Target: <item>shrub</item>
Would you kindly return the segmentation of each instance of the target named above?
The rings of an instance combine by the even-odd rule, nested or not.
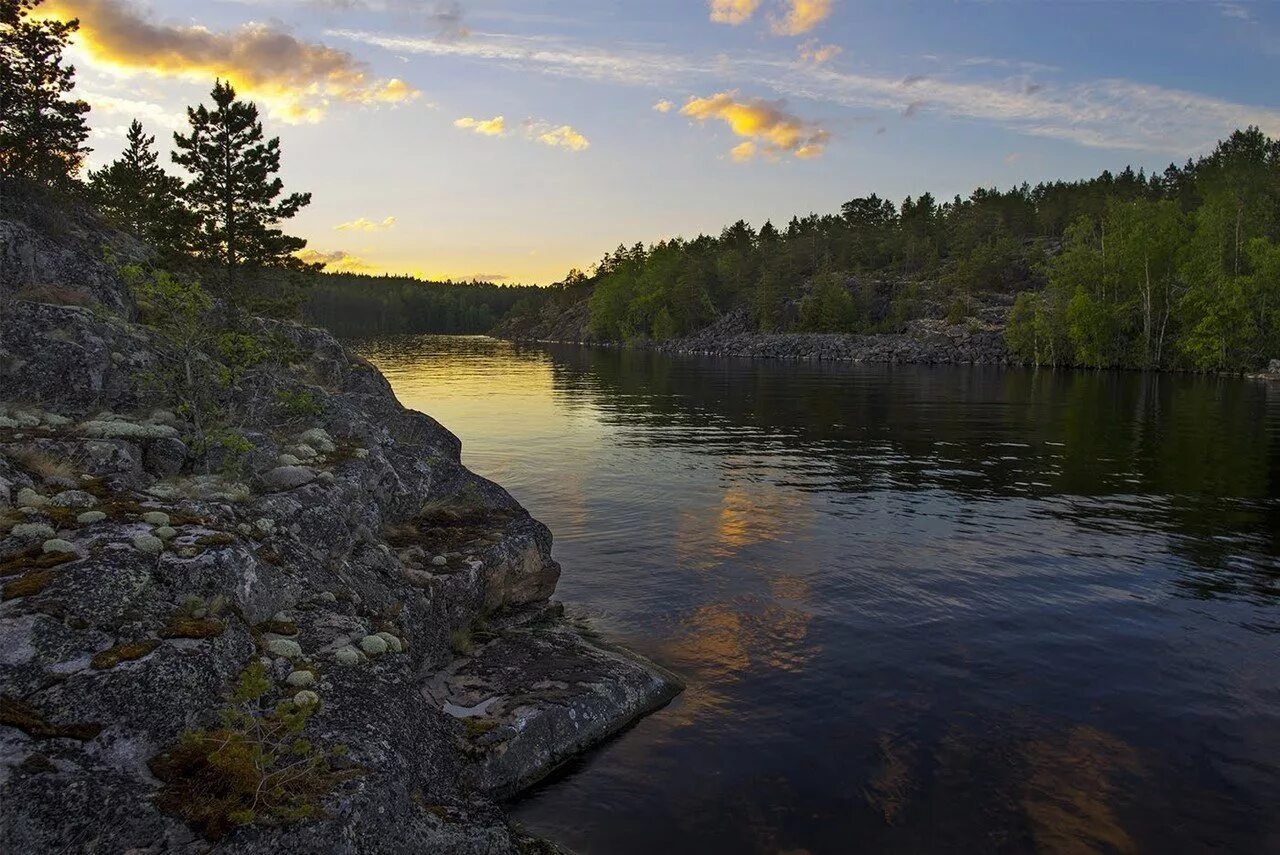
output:
[[[323,799],[340,783],[361,773],[357,770],[338,770],[332,761],[346,752],[340,747],[324,750],[302,736],[315,704],[297,705],[291,700],[284,700],[267,712],[260,708],[263,696],[272,688],[264,667],[256,658],[243,672],[219,728],[190,730],[181,734],[173,747],[151,760],[150,769],[163,786],[155,801],[161,809],[180,817],[214,841],[241,826],[283,824],[321,816]]]

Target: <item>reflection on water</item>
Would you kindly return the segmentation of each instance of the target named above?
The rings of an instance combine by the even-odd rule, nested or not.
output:
[[[388,376],[403,402],[437,417],[464,440],[464,462],[507,487],[556,533],[556,554],[566,567],[559,594],[609,634],[680,671],[691,683],[686,695],[511,807],[519,821],[583,853],[1114,852],[1280,851],[1280,817],[1273,809],[1280,771],[1280,400],[1276,387],[1217,378],[711,360],[570,347],[519,347],[482,338],[423,337],[365,342],[362,349]]]

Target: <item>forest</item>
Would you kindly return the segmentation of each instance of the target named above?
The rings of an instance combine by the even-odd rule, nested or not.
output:
[[[747,306],[757,330],[862,333],[893,331],[939,302],[948,322],[963,323],[994,294],[1015,300],[1006,331],[1010,351],[1021,361],[1042,365],[1244,371],[1280,354],[1280,143],[1252,127],[1234,132],[1207,155],[1150,175],[1128,167],[1087,180],[1046,182],[1004,190],[983,188],[941,204],[929,192],[896,204],[874,195],[849,200],[837,214],[794,217],[781,230],[768,221],[757,230],[741,220],[716,235],[618,247],[586,273],[575,270],[544,299],[561,300],[589,292],[590,332],[605,340],[666,340],[694,332],[733,308]]]
[[[404,333],[481,334],[489,331],[518,302],[539,290],[534,286],[502,285],[478,281],[465,283],[427,281],[405,276],[376,276],[359,274],[318,272],[306,278],[306,297],[301,309],[304,321],[329,329],[338,336],[351,337]]]

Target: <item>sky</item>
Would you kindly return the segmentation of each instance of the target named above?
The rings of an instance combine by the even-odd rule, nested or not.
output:
[[[976,188],[1085,177],[1130,164],[1151,171],[1205,152],[1235,128],[1253,124],[1280,138],[1280,1],[1254,0],[426,0],[46,0],[41,13],[82,21],[71,58],[78,68],[78,94],[92,105],[91,168],[119,154],[128,122],[136,117],[170,150],[173,131],[185,129],[186,106],[204,101],[219,75],[260,105],[269,134],[281,137],[286,189],[314,194],[288,230],[309,240],[308,256],[338,269],[508,283],[553,283],[619,245],[713,232],[737,220],[784,223],[795,214],[835,212],[845,200],[874,193],[897,201],[927,190],[944,199]]]

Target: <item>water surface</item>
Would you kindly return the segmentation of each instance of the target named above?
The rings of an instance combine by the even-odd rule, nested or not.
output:
[[[407,405],[430,413],[462,438],[464,463],[502,484],[553,530],[564,573],[558,595],[611,636],[679,671],[691,684],[681,698],[511,806],[517,821],[582,853],[1280,852],[1280,389],[1231,379],[914,366],[866,366],[687,358],[574,347],[520,347],[483,338],[416,337],[361,343]]]

